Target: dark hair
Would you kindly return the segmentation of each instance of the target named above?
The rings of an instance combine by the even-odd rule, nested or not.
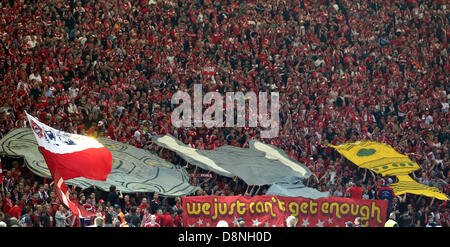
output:
[[[108,224],[112,224],[113,220],[113,218],[111,214],[110,213],[106,213],[105,216],[105,223]]]
[[[135,214],[137,209],[134,205],[133,207],[130,208],[131,213]]]
[[[116,186],[115,185],[111,185],[109,189],[110,192],[116,192]]]
[[[130,222],[131,218],[129,217],[132,217],[128,214],[127,213],[124,217],[124,219],[127,223]]]

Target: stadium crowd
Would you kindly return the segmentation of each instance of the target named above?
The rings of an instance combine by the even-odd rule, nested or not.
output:
[[[176,154],[153,145],[150,136],[169,133],[198,149],[213,149],[224,144],[246,147],[249,139],[259,139],[259,128],[174,128],[169,118],[175,106],[171,104],[171,97],[177,90],[188,90],[191,94],[194,83],[202,83],[204,92],[275,91],[280,93],[280,132],[277,138],[262,140],[284,150],[294,159],[306,163],[314,174],[305,184],[321,191],[329,191],[334,196],[390,200],[389,213],[393,212],[401,226],[450,225],[449,208],[446,202],[411,194],[396,197],[387,185],[396,181],[394,177],[383,177],[367,170],[358,168],[324,143],[338,144],[366,139],[387,143],[419,164],[421,168],[412,174],[418,182],[438,188],[449,195],[449,72],[448,43],[450,35],[448,1],[387,0],[367,0],[355,2],[344,0],[303,1],[299,0],[237,1],[186,0],[96,1],[90,0],[14,1],[0,2],[0,88],[0,138],[12,129],[27,126],[25,111],[52,127],[73,133],[104,136],[158,153],[163,158],[179,165],[185,164]],[[69,215],[56,196],[51,183],[35,177],[24,165],[23,160],[16,160],[3,167],[4,176],[0,204],[0,220],[10,225],[55,226],[76,226],[101,225],[100,220],[89,219],[81,220]],[[138,193],[123,195],[113,189],[108,194],[92,188],[85,190],[74,188],[72,198],[102,218],[105,225],[166,226],[181,225],[180,199],[159,197],[157,193]],[[192,177],[192,184],[201,187],[195,194],[234,195],[264,194],[266,187],[249,187],[237,178],[231,179],[214,175],[212,179]],[[202,173],[201,169],[189,165],[188,172]]]

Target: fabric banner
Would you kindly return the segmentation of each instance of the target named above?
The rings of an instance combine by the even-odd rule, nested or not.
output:
[[[43,155],[53,176],[55,170],[58,170],[60,177],[65,180],[73,178],[82,177],[97,180],[105,181],[107,176],[110,174],[112,166],[112,156],[109,150],[107,149],[94,138],[77,134],[73,134],[58,130],[46,125],[30,115],[26,114],[40,150]]]
[[[242,148],[226,145],[217,148],[213,150],[202,150],[191,148],[169,134],[164,136],[153,136],[153,142],[160,146],[176,152],[179,156],[191,164],[198,166],[203,169],[214,172],[222,176],[231,177],[237,176],[249,185],[263,185],[272,184],[279,181],[285,177],[291,175],[304,179],[311,175],[311,171],[303,164],[291,158],[282,150],[272,145],[253,140],[249,142],[249,148]]]
[[[111,185],[115,185],[118,190],[124,193],[141,192],[158,192],[162,195],[172,197],[186,195],[196,192],[197,188],[189,184],[189,176],[185,169],[177,166],[157,156],[146,150],[141,149],[105,138],[96,139],[111,152],[113,160],[112,169],[105,182],[84,178],[75,178],[64,181],[70,185],[75,185],[82,188],[87,188],[93,185],[103,190],[108,191]],[[25,158],[28,168],[37,175],[42,177],[51,178],[51,174],[39,149],[31,128],[21,128],[12,130],[0,140],[0,151],[4,151],[9,155],[22,156]]]
[[[219,221],[223,220],[227,222],[229,226],[235,226],[240,218],[244,219],[246,227],[281,227],[286,226],[286,218],[291,215],[296,217],[297,221],[296,227],[344,227],[346,222],[350,221],[353,222],[356,217],[361,217],[363,226],[376,227],[382,227],[387,219],[387,200],[376,200],[356,199],[336,197],[330,197],[318,199],[296,198],[264,195],[251,197],[239,196],[194,196],[182,198],[183,216],[183,222],[185,227],[215,227]]]
[[[301,181],[299,177],[289,176],[282,180],[271,185],[267,191],[265,195],[275,195],[287,197],[299,197],[315,199],[331,196],[329,192],[321,192],[313,188],[306,187]]]
[[[347,143],[336,146],[329,144],[328,146],[335,148],[339,153],[358,166],[362,168],[366,168],[384,176],[397,176],[399,181],[390,185],[393,189],[396,195],[401,195],[405,193],[409,193],[423,195],[430,197],[434,197],[441,200],[448,200],[447,196],[434,187],[424,185],[417,182],[407,175],[420,168],[418,164],[410,160],[408,156],[399,153],[389,145],[372,141],[359,141],[354,143]]]
[[[69,192],[65,184],[64,180],[74,178],[82,177],[96,180],[105,181],[112,168],[112,156],[109,150],[92,137],[69,133],[55,129],[40,122],[37,119],[26,113],[29,122],[40,150],[43,155],[52,176],[56,184],[55,188],[58,196],[64,205],[72,211],[72,213],[78,217],[89,217],[93,214],[87,212],[84,207],[78,206],[69,199]]]

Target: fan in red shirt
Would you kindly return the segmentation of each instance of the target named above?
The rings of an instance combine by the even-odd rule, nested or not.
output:
[[[124,211],[129,211],[127,210],[133,206],[131,202],[130,201],[129,195],[125,195],[124,198]]]
[[[10,192],[6,192],[6,195],[2,190],[3,204],[3,212],[5,213],[9,213],[9,211],[14,205],[12,200],[11,199],[11,194]]]
[[[156,217],[155,215],[151,215],[150,218],[150,222],[145,224],[144,227],[160,227],[160,224],[156,222]]]
[[[163,210],[160,208],[159,208],[156,210],[156,214],[154,214],[156,218],[155,220],[160,226],[162,223]]]
[[[174,223],[176,227],[183,227],[182,218],[183,211],[184,210],[181,209],[177,210],[177,215],[175,217]]]
[[[350,186],[347,190],[350,194],[352,199],[361,199],[362,197],[363,192],[363,188],[359,186],[359,184],[358,183],[354,184],[351,182],[350,181]]]
[[[20,200],[16,200],[16,202],[14,206],[9,210],[9,215],[12,217],[16,217],[14,218],[19,219],[21,215],[22,208],[20,206],[21,201]]]
[[[169,212],[166,212],[165,214],[161,216],[161,226],[164,227],[173,227],[175,226],[173,217],[174,215],[173,209],[172,211],[170,208]]]
[[[139,206],[141,210],[141,212],[144,212],[146,208],[150,208],[150,204],[147,203],[147,198],[143,198],[140,205]]]

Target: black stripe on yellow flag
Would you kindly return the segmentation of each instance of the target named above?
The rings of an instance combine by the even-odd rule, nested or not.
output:
[[[410,160],[408,156],[400,154],[392,147],[386,144],[369,141],[359,141],[352,143],[347,143],[336,146],[328,144],[328,146],[335,148],[338,152],[359,167],[369,169],[384,176],[397,176],[398,180],[398,183],[391,184],[395,194],[400,195],[406,193],[420,194],[430,197],[434,197],[441,200],[448,200],[448,197],[444,194],[439,192],[437,188],[420,184],[407,175],[420,168],[418,164]]]

